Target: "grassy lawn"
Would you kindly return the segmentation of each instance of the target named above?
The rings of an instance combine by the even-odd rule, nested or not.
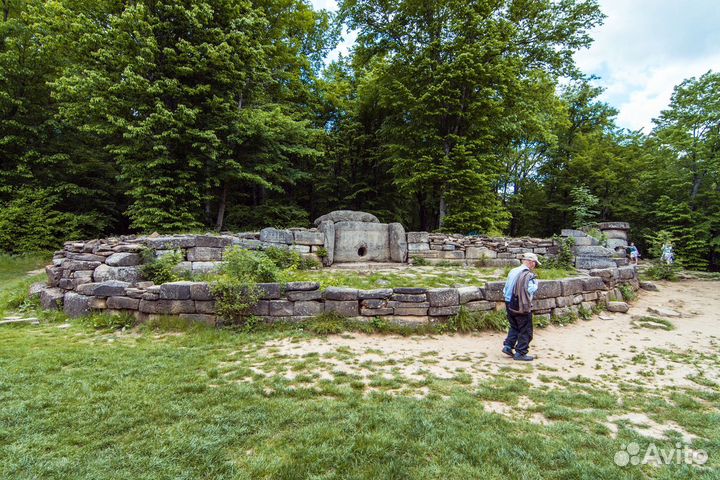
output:
[[[672,388],[665,391],[619,381],[616,393],[579,377],[570,382],[545,371],[540,386],[527,381],[533,365],[511,367],[478,383],[462,368],[449,378],[441,378],[432,372],[437,361],[431,351],[415,359],[366,358],[378,353],[370,348],[362,355],[331,343],[325,350],[292,357],[276,346],[280,342],[299,344],[319,337],[299,329],[247,333],[192,326],[168,320],[123,331],[91,328],[92,321],[66,322],[58,315],[38,326],[7,325],[0,328],[0,479],[334,479],[339,478],[458,479],[572,479],[717,478],[720,456],[720,386],[703,378],[701,390]],[[607,425],[608,418],[630,412],[643,413],[658,423],[671,420],[696,437],[692,447],[705,449],[711,457],[705,469],[680,465],[617,467],[612,460],[616,452],[631,441],[646,447],[650,441],[622,423],[615,438]],[[26,283],[24,269],[38,265],[31,262],[4,277],[15,286]],[[403,375],[403,368],[410,360],[428,366],[420,375]],[[682,353],[658,351],[646,353],[686,361]],[[488,410],[490,404],[509,410],[505,416]],[[339,365],[367,372],[363,377]],[[718,359],[701,359],[717,368]],[[672,439],[654,443],[672,447]],[[481,362],[471,368],[484,369]]]
[[[485,282],[501,280],[507,277],[507,272],[511,269],[484,268],[453,266],[415,266],[406,268],[372,272],[335,270],[296,270],[288,272],[284,275],[287,281],[318,281],[323,289],[332,286],[346,287],[362,289],[408,287],[423,287],[427,288],[473,286],[483,286]],[[554,279],[565,278],[576,275],[575,271],[556,269],[538,269],[536,273],[540,279]]]
[[[47,280],[45,274],[29,276],[27,273],[41,268],[50,262],[51,254],[37,254],[16,256],[14,255],[0,254],[0,315],[11,309],[15,309],[19,307],[25,299],[27,290],[32,283]]]

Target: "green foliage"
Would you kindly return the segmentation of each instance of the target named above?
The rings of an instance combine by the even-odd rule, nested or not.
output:
[[[94,314],[87,317],[83,317],[82,322],[91,327],[97,329],[121,330],[130,328],[137,322],[134,316],[128,313],[112,314],[98,313],[100,314]]]
[[[589,189],[584,186],[573,187],[570,192],[572,203],[570,210],[573,217],[573,227],[577,229],[587,227],[591,222],[600,212],[594,209],[599,205],[599,198],[591,193]]]
[[[280,269],[286,269],[307,270],[320,267],[320,264],[315,259],[303,257],[299,252],[293,250],[274,247],[270,247],[262,252]]]
[[[415,255],[411,257],[412,261],[413,266],[428,266],[432,264],[425,258],[420,256]]]
[[[593,227],[586,230],[587,235],[597,240],[602,247],[607,247],[607,243],[608,239],[607,234],[595,227]]]
[[[316,251],[317,256],[323,259],[327,258],[329,254],[328,250],[326,248],[321,246],[322,247],[318,247]]]
[[[504,311],[482,312],[472,312],[461,306],[459,313],[449,318],[443,327],[444,331],[467,333],[467,332],[488,330],[505,331],[508,327],[507,315]]]
[[[677,280],[680,269],[680,266],[675,264],[667,264],[666,262],[659,260],[654,260],[645,271],[645,273],[651,280],[666,280],[673,281]]]
[[[630,302],[634,301],[637,297],[636,293],[632,286],[628,284],[620,284],[618,287],[621,293],[622,297],[625,302]]]
[[[177,270],[178,264],[185,259],[180,249],[162,255],[158,257],[152,249],[144,249],[141,253],[143,264],[141,268],[141,274],[143,278],[158,285],[171,282],[178,281],[181,277]]]
[[[575,241],[574,237],[561,237],[557,235],[553,237],[554,244],[558,247],[558,253],[553,257],[548,256],[543,258],[541,268],[550,270],[555,269],[563,271],[575,271],[574,266],[574,255],[572,249],[575,245]]]

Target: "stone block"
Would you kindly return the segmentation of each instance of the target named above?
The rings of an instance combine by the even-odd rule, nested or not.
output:
[[[449,316],[457,314],[460,310],[460,305],[453,305],[451,306],[446,306],[430,307],[428,311],[428,316]]]
[[[484,266],[489,267],[503,267],[507,266],[514,267],[519,266],[521,263],[519,259],[513,258],[497,258],[493,259],[488,259],[484,261]]]
[[[398,287],[393,289],[393,293],[396,294],[423,294],[427,293],[427,289],[426,288],[416,287]]]
[[[262,300],[273,300],[280,299],[282,295],[282,288],[281,284],[277,283],[258,283],[257,287],[259,291],[259,298]]]
[[[325,299],[329,300],[344,301],[358,301],[358,290],[356,289],[336,287],[328,287],[325,291],[323,295]]]
[[[565,317],[571,314],[572,310],[568,307],[559,307],[552,310],[552,316],[555,317]]]
[[[363,316],[385,316],[394,314],[394,308],[382,307],[380,308],[361,308],[360,313]]]
[[[408,254],[408,245],[404,227],[399,223],[389,223],[388,228],[390,257],[390,261],[403,263],[406,262]]]
[[[615,262],[610,258],[602,257],[595,257],[577,256],[575,262],[576,268],[589,270],[598,269],[612,268],[616,266]]]
[[[391,300],[386,302],[386,306],[394,308],[429,308],[430,306],[429,302],[425,301],[426,302],[404,302]]]
[[[180,319],[188,321],[195,323],[200,323],[205,324],[209,326],[215,326],[217,322],[217,316],[210,314],[199,314],[201,313],[193,314],[186,314],[180,314],[179,317]]]
[[[290,245],[289,250],[297,252],[301,254],[309,254],[311,251],[311,247],[307,245]]]
[[[452,260],[461,260],[465,259],[465,252],[461,251],[441,251],[439,257],[439,258],[443,259]]]
[[[587,292],[590,291],[605,290],[606,286],[604,282],[601,277],[597,276],[590,277],[582,277],[583,286],[583,290]]]
[[[583,296],[583,300],[586,302],[596,301],[597,300],[599,296],[597,291],[591,291],[593,292],[584,293]]]
[[[268,242],[285,244],[289,245],[294,242],[294,237],[292,232],[288,230],[281,230],[269,227],[270,228],[265,228],[260,231],[260,242]]]
[[[555,302],[557,307],[566,307],[574,304],[574,296],[561,296],[555,298]]]
[[[626,239],[617,239],[613,238],[607,240],[606,245],[608,249],[615,250],[619,248],[623,250],[623,254],[626,246],[627,248],[628,244],[628,243]]]
[[[63,310],[66,315],[71,318],[77,318],[89,315],[91,311],[90,303],[94,297],[79,294],[74,292],[68,292],[64,294],[63,303]]]
[[[626,302],[618,301],[611,301],[607,302],[607,310],[611,312],[614,312],[625,313],[629,310],[629,306]]]
[[[83,253],[79,254],[75,253],[67,253],[67,260],[72,260],[90,262],[96,262],[105,263],[106,257],[99,255],[88,253]]]
[[[659,291],[658,287],[653,283],[648,281],[642,281],[640,282],[639,283],[639,288],[640,288],[647,291]]]
[[[425,252],[430,250],[430,247],[428,243],[407,243],[409,255],[410,254],[418,252]]]
[[[497,252],[489,248],[481,246],[468,246],[465,251],[465,257],[469,260],[477,260],[483,258],[490,259],[497,258]]]
[[[159,314],[178,315],[182,313],[196,313],[195,302],[191,300],[161,300],[151,301],[143,299],[139,303],[139,310],[144,313]]]
[[[63,297],[65,296],[65,292],[64,292],[59,288],[49,287],[51,288],[46,288],[40,291],[40,304],[44,309],[49,310],[57,310],[62,307]]]
[[[190,298],[197,301],[208,301],[214,298],[212,294],[211,288],[209,284],[205,282],[192,282],[190,285]]]
[[[320,314],[324,312],[324,303],[319,301],[298,301],[294,303],[294,316],[315,316]]]
[[[115,267],[103,264],[102,264],[94,270],[93,277],[94,282],[103,282],[111,280],[117,280],[130,283],[135,283],[140,280],[141,275],[139,266]]]
[[[252,315],[265,316],[269,316],[269,300],[259,300],[255,305],[251,306],[248,310],[248,314]]]
[[[223,254],[224,250],[223,248],[205,247],[194,247],[187,250],[187,260],[191,262],[210,262],[221,261]]]
[[[505,281],[498,281],[494,282],[487,282],[485,289],[485,299],[491,301],[495,302],[500,301],[504,301],[504,296],[503,292],[505,284]]]
[[[575,239],[575,246],[599,246],[599,241],[593,237],[587,236],[585,237],[574,237]]]
[[[584,291],[584,287],[583,278],[569,278],[567,279],[563,279],[559,281],[562,291],[562,295],[567,296],[574,295],[583,291]]]
[[[111,309],[122,310],[138,310],[140,301],[140,299],[136,298],[132,298],[124,296],[112,296],[107,298],[107,308]]]
[[[199,262],[187,262],[191,264],[190,268],[193,274],[197,275],[201,275],[211,273],[217,271],[221,263],[222,262]]]
[[[417,307],[395,307],[394,310],[394,314],[400,316],[428,316],[428,308],[426,307],[421,308]]]
[[[314,220],[314,225],[318,226],[324,222],[329,221],[333,223],[347,222],[370,223],[379,223],[378,218],[374,215],[366,212],[347,210],[336,210],[319,217]]]
[[[591,310],[595,307],[595,303],[593,302],[585,302],[585,301],[580,304],[580,306],[581,308],[587,311],[593,311]]]
[[[461,305],[472,301],[481,300],[485,299],[483,289],[476,287],[468,286],[470,287],[461,287],[457,288],[459,301]]]
[[[161,300],[187,300],[191,298],[191,287],[194,282],[184,281],[177,282],[171,282],[160,285],[159,295]]]
[[[233,244],[235,239],[234,237],[225,235],[220,236],[214,235],[198,235],[195,239],[195,247],[203,247],[216,248],[223,249]]]
[[[196,245],[196,236],[160,236],[152,238],[149,237],[145,239],[146,246],[154,250],[174,250],[182,248],[190,248]]]
[[[585,237],[588,235],[584,232],[579,230],[569,229],[561,229],[561,236],[564,237]]]
[[[576,255],[580,257],[612,257],[613,251],[607,248],[597,245],[593,246],[577,246],[573,247],[573,250]]]
[[[125,291],[127,287],[130,287],[131,283],[115,280],[111,280],[104,282],[88,283],[77,286],[77,293],[84,295],[102,297],[121,296],[125,295]]]
[[[628,280],[634,278],[636,275],[636,271],[634,266],[626,266],[624,267],[619,267],[618,269],[619,275],[619,279],[622,280]]]
[[[553,297],[557,297],[562,296],[562,286],[560,281],[554,280],[538,280],[538,289],[533,298],[539,299],[543,299]]]
[[[393,293],[393,290],[389,288],[384,289],[362,290],[358,290],[358,298],[362,300],[367,299],[386,299],[390,298]]]
[[[387,262],[391,260],[390,253],[389,228],[388,224],[356,222],[336,222],[335,227],[335,241],[334,262],[368,262],[372,261]]]
[[[446,307],[459,305],[459,297],[458,290],[454,288],[439,288],[428,290],[427,297],[431,307]]]
[[[285,291],[289,292],[294,291],[307,291],[316,290],[320,288],[320,284],[317,282],[290,282],[285,285]]]
[[[479,301],[470,301],[462,306],[469,311],[490,311],[495,309],[495,302],[481,300]]]
[[[359,305],[357,300],[335,300],[329,299],[325,301],[325,312],[331,312],[336,313],[342,316],[350,316],[350,317],[359,315]]]
[[[324,221],[319,224],[318,229],[323,235],[323,244],[327,252],[327,256],[323,260],[323,264],[326,266],[332,265],[334,262],[335,233],[334,222],[330,221]]]
[[[105,261],[105,263],[110,266],[136,266],[141,264],[142,260],[141,255],[137,253],[123,252],[120,252],[111,254]]]
[[[613,266],[613,267],[598,269],[594,269],[589,272],[589,275],[593,277],[599,277],[606,281],[609,279],[613,279],[615,280],[619,279],[619,271],[617,267]]]
[[[324,237],[323,233],[318,231],[300,230],[294,230],[293,233],[294,243],[298,245],[321,246],[324,244]]]
[[[425,243],[425,244],[429,243],[429,232],[407,232],[407,242],[410,243]]]
[[[318,289],[319,290],[303,291],[291,291],[286,294],[288,300],[293,301],[301,301],[322,300],[322,292]]]
[[[273,300],[269,302],[269,316],[292,316],[294,312],[293,302],[285,300]]]
[[[204,314],[216,314],[216,306],[215,301],[210,300],[208,301],[195,301],[195,306],[197,313]]]
[[[86,283],[91,283],[93,278],[93,271],[89,270],[80,270],[70,273],[70,277],[76,280],[78,285]]]
[[[550,298],[540,299],[533,299],[533,304],[532,311],[540,310],[546,310],[551,309],[556,307],[556,300],[554,296]]]
[[[392,300],[399,302],[412,302],[410,303],[427,302],[427,294],[393,294],[391,297]]]
[[[615,221],[611,222],[602,222],[598,224],[598,228],[602,231],[611,230],[621,230],[626,231],[630,229],[630,224],[627,222],[620,222]]]

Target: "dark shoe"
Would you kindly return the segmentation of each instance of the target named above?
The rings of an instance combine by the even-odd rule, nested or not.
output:
[[[530,355],[524,354],[525,355],[515,354],[513,358],[514,360],[519,361],[533,361],[534,359],[534,357]]]
[[[512,357],[514,356],[514,354],[512,350],[513,349],[508,346],[503,346],[502,353]]]

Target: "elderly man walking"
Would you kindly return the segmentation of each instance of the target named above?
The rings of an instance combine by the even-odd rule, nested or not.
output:
[[[538,287],[536,276],[533,272],[540,263],[537,256],[532,253],[525,253],[521,260],[521,265],[510,271],[504,289],[504,294],[509,325],[509,330],[503,346],[502,352],[518,361],[531,361],[535,358],[527,354],[533,335],[532,312],[532,298]]]

